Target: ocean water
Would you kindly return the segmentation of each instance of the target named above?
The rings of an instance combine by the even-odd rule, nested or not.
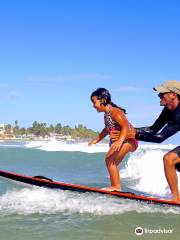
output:
[[[180,231],[180,209],[173,207],[166,207],[158,206],[127,200],[123,200],[107,196],[103,196],[91,193],[76,193],[68,191],[56,190],[51,190],[43,188],[23,186],[0,178],[0,240],[28,240],[33,239],[56,240],[63,239],[71,240],[82,239],[93,240],[97,239],[110,240],[129,239],[179,239]],[[2,141],[0,144],[0,169],[30,175],[43,175],[51,178],[55,180],[96,187],[104,187],[109,185],[109,177],[104,162],[104,158],[109,146],[105,144],[99,144],[95,146],[88,147],[86,143],[68,144],[64,142],[53,141],[45,142],[31,142],[23,143]],[[164,153],[176,146],[170,145],[140,145],[137,151],[128,155],[121,164],[120,171],[123,191],[132,191],[139,194],[164,198],[170,198],[170,192],[164,176],[162,158]],[[140,227],[142,231],[142,235],[135,234],[135,228]]]

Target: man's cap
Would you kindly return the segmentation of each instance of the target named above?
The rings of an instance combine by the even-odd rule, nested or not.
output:
[[[180,81],[174,80],[169,80],[165,82],[159,86],[152,88],[156,91],[160,93],[163,93],[172,92],[177,94],[180,95]]]

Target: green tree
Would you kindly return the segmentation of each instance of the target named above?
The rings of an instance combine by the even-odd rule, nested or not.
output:
[[[55,133],[57,134],[61,134],[62,130],[62,126],[61,123],[57,123],[55,127]]]
[[[46,123],[39,123],[36,121],[34,121],[32,125],[31,132],[32,133],[36,136],[40,136],[45,137],[47,135],[49,135],[48,128],[47,130]]]
[[[12,134],[12,128],[11,124],[7,124],[6,126],[5,124],[5,134]]]
[[[19,135],[26,135],[27,134],[27,130],[24,128],[20,128],[19,131]]]
[[[18,120],[15,120],[15,126],[13,130],[14,134],[17,135],[19,134],[19,125]]]
[[[57,123],[54,127],[52,124],[49,126],[48,127],[46,123],[39,123],[38,121],[34,121],[32,124],[32,126],[26,129],[27,128],[20,128],[18,121],[17,119],[15,122],[14,130],[14,134],[17,135],[33,134],[36,136],[41,136],[43,137],[51,135],[49,134],[51,133],[62,134],[67,136],[68,135],[72,136],[74,138],[84,138],[84,139],[96,137],[98,133],[90,129],[86,129],[88,128],[82,124],[75,125],[74,129],[73,127],[72,129],[69,125],[62,126],[61,123]],[[6,132],[11,132],[11,126],[9,123],[6,127]]]
[[[71,135],[72,130],[71,129],[69,125],[65,125],[67,126],[62,127],[62,131],[61,131],[63,135],[67,135],[65,136],[70,135]]]

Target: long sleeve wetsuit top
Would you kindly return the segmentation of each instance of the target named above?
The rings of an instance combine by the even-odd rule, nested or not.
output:
[[[136,133],[136,139],[139,140],[147,142],[161,143],[162,142],[168,138],[173,135],[180,130],[180,103],[175,110],[172,111],[168,110],[165,106],[164,108],[157,120],[156,120],[152,126],[148,127],[136,128],[137,132]]]

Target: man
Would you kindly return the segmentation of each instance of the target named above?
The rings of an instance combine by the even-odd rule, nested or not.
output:
[[[160,115],[153,125],[149,127],[136,128],[136,133],[135,138],[138,140],[149,142],[160,143],[162,142],[179,131],[180,131],[180,81],[172,80],[165,82],[161,85],[153,89],[159,93],[158,95],[160,99],[160,105],[165,107],[164,108]],[[180,195],[178,189],[178,180],[176,170],[180,172],[180,146],[178,146],[163,156],[164,163],[164,167],[165,175],[171,191],[174,201],[180,201]],[[119,133],[117,131],[113,133],[112,132],[111,137],[112,141],[116,140]]]

